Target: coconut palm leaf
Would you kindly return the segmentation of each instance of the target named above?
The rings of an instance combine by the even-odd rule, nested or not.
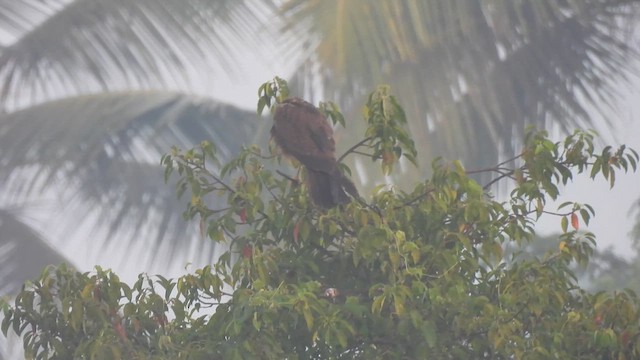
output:
[[[201,242],[196,225],[184,222],[181,216],[185,203],[176,199],[175,188],[163,183],[163,170],[159,163],[160,156],[173,145],[187,148],[207,139],[217,146],[220,160],[224,161],[239,150],[242,144],[253,141],[259,121],[254,113],[240,110],[208,99],[185,94],[161,92],[125,92],[120,93],[82,96],[47,103],[0,116],[0,182],[6,183],[5,192],[11,196],[5,202],[19,203],[45,192],[55,192],[63,205],[61,226],[67,226],[68,230],[82,228],[82,221],[92,221],[93,229],[104,228],[108,230],[100,240],[92,239],[98,252],[111,244],[116,232],[124,231],[129,242],[144,231],[145,238],[156,239],[149,243],[149,260],[169,261],[156,253],[161,249],[172,258],[193,247],[193,241]],[[203,247],[196,252],[193,261],[211,259],[213,247]]]
[[[203,92],[208,90],[219,71],[232,72],[239,42],[259,50],[258,43],[265,31],[261,24],[262,12],[269,11],[270,1],[253,2],[216,0],[107,1],[97,0],[2,0],[0,4],[0,30],[2,34],[0,52],[0,103],[5,111],[0,116],[0,177],[3,204],[16,204],[55,192],[61,203],[58,228],[76,229],[90,227],[102,235],[102,241],[91,240],[98,252],[116,243],[114,232],[127,232],[129,240],[152,229],[149,258],[157,261],[159,248],[167,251],[169,257],[193,248],[193,240],[186,245],[182,239],[192,240],[196,231],[179,219],[183,206],[176,200],[172,187],[163,185],[159,157],[173,145],[189,147],[205,139],[215,142],[224,161],[255,133],[255,115],[193,96],[164,92],[116,92],[125,89],[169,88]],[[205,259],[213,251],[200,248],[194,253]]]
[[[0,209],[0,264],[0,297],[15,294],[26,280],[35,279],[46,265],[57,265],[63,263],[71,264],[68,259],[53,248],[42,235],[32,229],[30,225],[25,223],[19,216],[25,209]]]
[[[103,166],[108,159],[115,158],[141,162],[157,162],[161,154],[167,151],[171,145],[190,146],[203,140],[212,140],[224,157],[240,149],[242,143],[252,136],[257,123],[255,114],[222,104],[212,100],[192,95],[158,91],[139,91],[87,95],[50,102],[12,113],[0,115],[0,155],[2,159],[0,177],[4,181],[11,170],[30,165],[43,165],[37,172],[34,180],[24,183],[32,187],[38,177],[62,171],[69,175],[73,175],[85,168],[92,166]],[[148,148],[144,149],[137,148],[135,141],[143,141]]]
[[[378,83],[389,83],[407,109],[423,168],[427,171],[429,160],[436,156],[460,157],[473,166],[493,165],[499,157],[513,152],[516,147],[513,141],[527,124],[547,126],[552,123],[564,128],[595,126],[590,110],[594,108],[608,115],[613,83],[629,75],[629,59],[637,53],[627,46],[626,38],[640,13],[640,1],[597,0],[570,2],[555,0],[489,1],[482,2],[461,0],[445,1],[313,1],[291,0],[281,9],[291,27],[305,28],[309,34],[310,60],[299,69],[293,85],[303,90],[311,82],[320,80],[327,98],[333,98],[352,114],[361,106],[355,101]]]
[[[50,0],[2,0],[0,4],[0,30],[12,39],[0,53],[0,100],[12,108],[30,105],[44,100],[97,91],[147,88],[159,86],[186,90],[195,81],[206,90],[206,82],[211,82],[218,70],[231,71],[238,43],[258,45],[260,36],[258,16],[269,5],[269,1],[253,2],[250,7],[245,1],[229,0],[111,0],[78,0],[72,1]]]
[[[163,264],[165,271],[167,266],[176,265],[181,267],[188,262],[193,263],[197,266],[210,263],[215,255],[215,248],[199,231],[197,223],[184,221],[182,214],[189,199],[177,199],[175,192],[175,181],[165,185],[163,178],[163,168],[158,164],[138,163],[119,160],[113,160],[106,163],[107,168],[98,170],[94,169],[84,172],[78,182],[79,188],[58,192],[59,197],[65,206],[58,215],[64,234],[74,234],[74,230],[85,221],[91,221],[88,225],[89,234],[104,234],[100,236],[91,235],[85,239],[92,243],[87,252],[94,264],[100,262],[105,254],[112,253],[119,260],[115,262],[119,268],[135,262],[136,273]],[[126,249],[143,243],[144,254],[128,251],[113,251],[113,249]],[[82,226],[86,231],[88,226]],[[83,214],[82,218],[76,215]]]

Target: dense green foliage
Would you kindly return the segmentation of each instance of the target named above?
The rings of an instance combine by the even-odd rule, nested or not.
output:
[[[596,243],[592,234],[578,230],[581,223],[588,223],[595,211],[589,206],[569,202],[550,212],[546,205],[577,174],[606,177],[613,186],[619,170],[637,169],[638,153],[627,148],[595,150],[592,132],[578,132],[554,144],[544,132],[529,131],[519,155],[487,170],[466,171],[460,162],[433,161],[433,176],[406,192],[389,185],[378,186],[373,193],[346,206],[324,211],[312,206],[302,182],[277,167],[277,159],[256,147],[247,148],[228,164],[216,164],[216,146],[208,141],[189,151],[174,149],[162,159],[168,177],[178,174],[178,194],[191,196],[185,218],[199,220],[202,233],[213,241],[228,244],[228,249],[215,263],[176,280],[144,275],[130,287],[111,272],[98,268],[93,273],[80,273],[64,267],[46,269],[38,280],[25,286],[12,305],[4,304],[3,333],[11,329],[23,336],[26,355],[33,358],[152,359],[272,359],[339,358],[392,359],[439,358],[628,359],[640,357],[639,300],[633,292],[591,294],[579,288],[569,267],[576,262],[587,263]],[[367,133],[344,155],[370,157],[387,174],[405,155],[411,160],[417,155],[405,127],[404,113],[387,86],[370,94],[364,111]],[[542,216],[558,216],[562,233],[552,251],[539,258],[518,259],[517,255],[502,256],[507,244],[523,245],[532,239],[534,222]],[[497,181],[513,181],[513,190],[507,202],[496,202],[487,191]],[[260,110],[273,104],[284,84],[278,81],[261,87]],[[479,171],[496,173],[493,182],[482,185],[468,176]],[[325,105],[335,123],[344,122],[334,105]]]

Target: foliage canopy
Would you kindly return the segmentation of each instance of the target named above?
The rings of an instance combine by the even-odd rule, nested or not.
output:
[[[636,170],[639,154],[628,148],[595,150],[594,133],[578,131],[559,142],[552,142],[545,131],[528,131],[522,151],[517,156],[491,168],[467,172],[459,161],[434,160],[432,178],[419,182],[408,192],[386,185],[378,186],[367,199],[326,211],[313,207],[301,182],[277,168],[276,159],[253,145],[226,164],[216,163],[216,145],[206,141],[186,152],[176,148],[162,158],[166,179],[178,173],[178,194],[191,196],[184,217],[199,220],[202,233],[213,241],[228,244],[228,250],[215,263],[175,280],[141,274],[133,286],[121,282],[116,274],[100,268],[84,274],[63,266],[44,270],[40,278],[25,286],[12,305],[4,303],[3,333],[10,329],[23,336],[26,356],[39,359],[102,358],[158,359],[331,358],[516,358],[580,358],[584,359],[633,358],[640,356],[639,300],[632,291],[590,294],[577,286],[570,264],[588,262],[596,242],[592,233],[579,231],[580,223],[588,223],[595,211],[588,205],[565,203],[555,212],[546,206],[576,174],[606,177],[613,187],[618,171]],[[365,107],[366,134],[344,156],[366,156],[379,163],[383,173],[390,173],[404,156],[412,162],[417,154],[405,125],[404,112],[388,87],[382,86],[370,94]],[[534,234],[533,226],[541,216],[559,216],[562,233],[554,250],[539,258],[519,259],[517,255],[504,256],[503,249],[506,244],[526,244]],[[259,111],[282,99],[285,83],[278,79],[260,88]],[[512,181],[514,187],[507,201],[495,201],[488,191],[497,181]],[[335,123],[345,123],[336,107],[330,103],[320,106]],[[469,176],[480,171],[497,174],[492,182],[481,185]]]

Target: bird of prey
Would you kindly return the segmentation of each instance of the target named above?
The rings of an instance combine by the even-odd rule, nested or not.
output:
[[[275,107],[274,124],[271,130],[272,137],[285,155],[294,158],[302,164],[307,170],[307,185],[311,198],[316,205],[325,208],[330,208],[350,202],[347,193],[356,198],[359,196],[355,185],[344,175],[339,171],[335,155],[335,142],[333,138],[333,131],[324,115],[313,105],[299,98],[291,98],[283,101]]]

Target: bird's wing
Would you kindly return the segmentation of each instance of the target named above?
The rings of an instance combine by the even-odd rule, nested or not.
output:
[[[335,148],[335,143],[333,138],[331,129],[323,117],[316,122],[309,124],[309,135],[315,144],[318,150],[324,155],[333,155]]]

